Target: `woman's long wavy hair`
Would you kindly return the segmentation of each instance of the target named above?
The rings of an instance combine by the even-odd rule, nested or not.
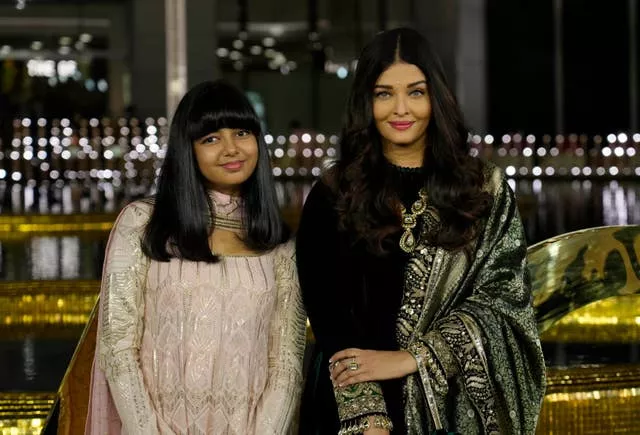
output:
[[[244,129],[253,133],[258,141],[259,154],[256,168],[250,178],[241,185],[241,195],[244,205],[243,223],[247,233],[244,241],[249,248],[259,251],[266,251],[285,241],[290,233],[284,223],[279,210],[267,147],[263,140],[259,119],[246,96],[231,84],[219,80],[204,82],[193,87],[180,101],[171,123],[168,147],[159,178],[154,208],[143,237],[143,251],[149,257],[158,261],[169,261],[173,256],[192,261],[216,262],[220,259],[212,253],[209,243],[209,236],[213,230],[214,210],[208,193],[207,181],[199,170],[193,146],[194,141],[223,128]]]
[[[341,136],[341,158],[328,174],[329,183],[337,193],[337,211],[341,229],[354,233],[354,243],[364,241],[370,251],[380,255],[385,254],[389,236],[401,230],[398,212],[400,200],[391,183],[390,167],[383,153],[382,142],[373,117],[373,101],[374,87],[380,75],[394,63],[402,62],[416,66],[425,74],[432,112],[426,135],[426,145],[422,172],[429,197],[429,203],[439,211],[441,222],[440,230],[429,235],[429,242],[453,250],[465,247],[476,235],[477,222],[488,213],[491,203],[491,195],[481,189],[484,183],[483,162],[469,155],[468,133],[458,104],[446,81],[441,63],[425,38],[416,31],[408,28],[400,28],[378,34],[363,50],[359,58],[354,80],[349,94]]]

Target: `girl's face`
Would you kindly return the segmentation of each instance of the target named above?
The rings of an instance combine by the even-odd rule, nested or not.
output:
[[[425,75],[416,65],[399,62],[393,64],[378,77],[373,92],[373,114],[376,126],[382,138],[383,146],[386,151],[399,147],[414,151],[423,151],[426,144],[426,132],[431,116],[431,107]]]
[[[231,195],[238,195],[242,184],[252,175],[257,165],[259,152],[257,139],[253,133],[247,130],[222,128],[194,141],[193,146],[199,169],[211,188],[217,191]]]

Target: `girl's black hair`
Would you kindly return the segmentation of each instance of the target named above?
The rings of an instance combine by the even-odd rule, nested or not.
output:
[[[255,171],[241,187],[241,196],[244,204],[243,221],[247,232],[245,242],[249,248],[259,251],[266,251],[287,240],[290,232],[282,219],[278,205],[268,150],[263,138],[259,119],[247,97],[239,90],[223,80],[204,82],[193,87],[180,101],[171,123],[168,147],[159,178],[154,207],[143,237],[143,252],[149,257],[158,261],[168,261],[175,256],[189,261],[217,262],[219,258],[212,253],[209,243],[209,236],[213,230],[214,209],[207,191],[207,184],[198,167],[193,145],[194,141],[223,128],[244,129],[254,134],[258,142],[259,154]]]

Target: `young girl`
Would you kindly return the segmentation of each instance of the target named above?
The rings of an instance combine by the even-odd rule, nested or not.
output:
[[[290,431],[300,396],[302,362],[305,343],[305,315],[301,303],[292,243],[278,208],[267,148],[262,139],[259,120],[246,97],[238,90],[223,81],[198,84],[186,94],[178,106],[172,122],[168,148],[154,198],[133,202],[122,211],[113,229],[108,243],[102,282],[98,332],[86,433],[169,434],[284,434]]]

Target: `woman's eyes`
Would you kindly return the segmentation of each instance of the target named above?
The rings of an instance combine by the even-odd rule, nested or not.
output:
[[[411,91],[410,91],[408,95],[414,97],[420,97],[425,95],[426,91],[422,89],[415,89]],[[391,97],[392,94],[388,91],[379,91],[374,93],[375,98],[387,98]]]

